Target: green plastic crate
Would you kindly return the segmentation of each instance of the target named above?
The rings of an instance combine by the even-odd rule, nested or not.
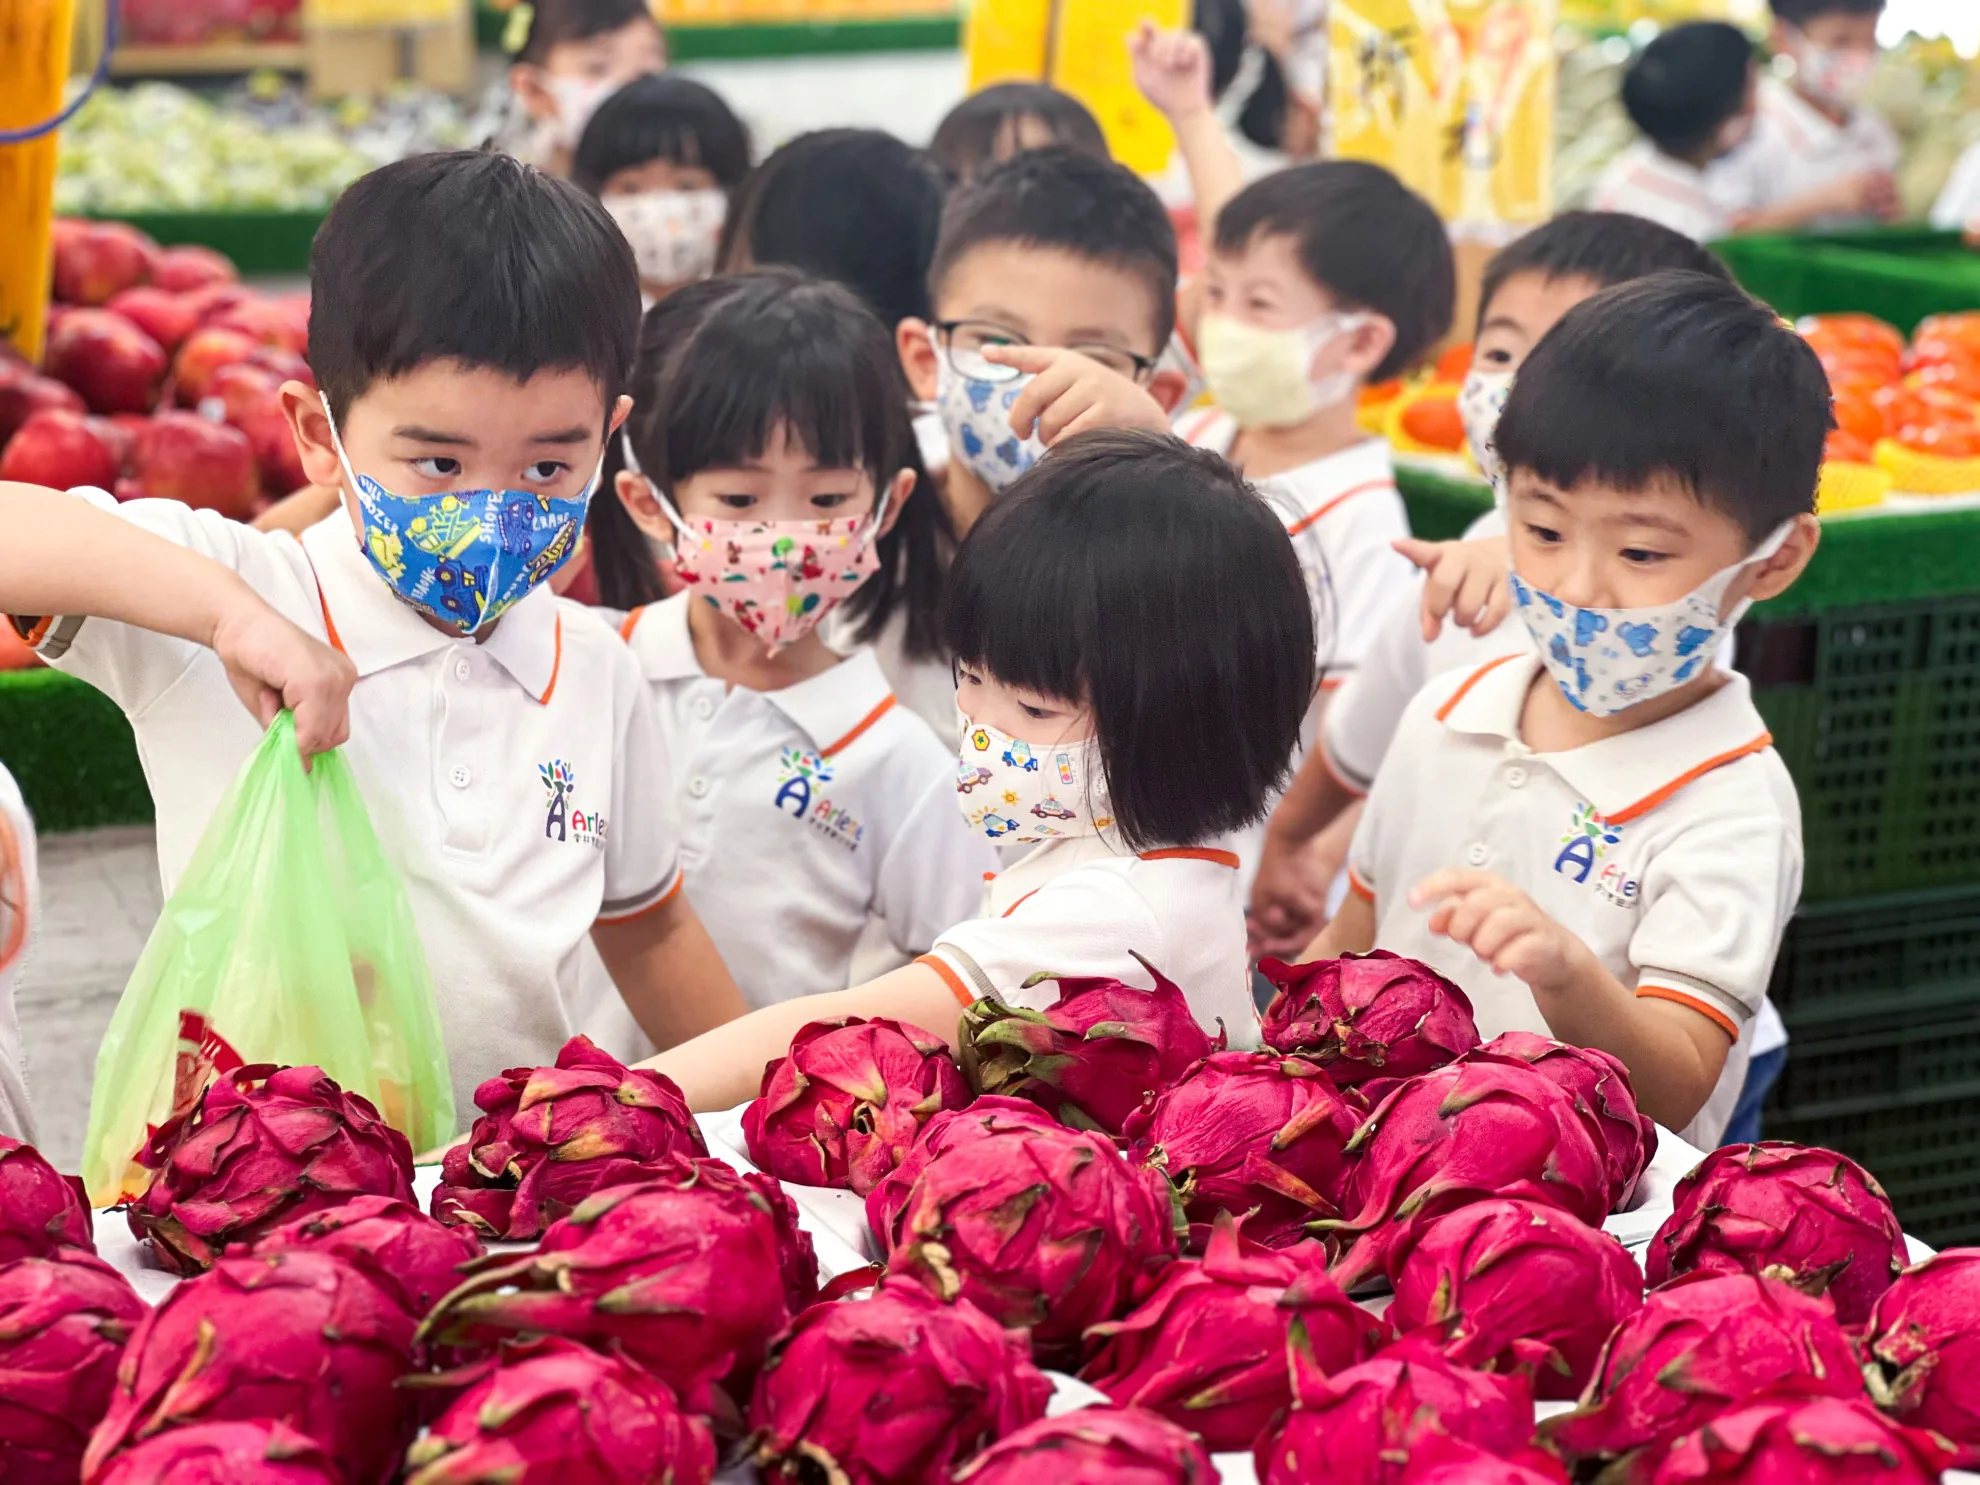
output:
[[[1957,597],[1834,611],[1796,619],[1750,622],[1740,630],[1737,655],[1800,797],[1805,857],[1804,900],[1816,902],[1980,882],[1980,593]]]
[[[1810,314],[1852,311],[1873,314],[1909,333],[1922,318],[1935,313],[1980,308],[1980,256],[1964,246],[1958,233],[1898,228],[1807,235],[1761,234],[1728,238],[1711,245],[1746,289],[1791,319]]]
[[[1887,1192],[1906,1231],[1937,1247],[1980,1242],[1980,1097],[1926,1096],[1852,1114],[1810,1116],[1770,1106],[1764,1115],[1765,1136],[1840,1150],[1865,1165]]]

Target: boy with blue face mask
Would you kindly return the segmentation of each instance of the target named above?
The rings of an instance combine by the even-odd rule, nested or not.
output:
[[[606,444],[631,405],[622,392],[635,351],[639,291],[631,251],[595,200],[499,154],[460,153],[407,158],[355,182],[331,212],[312,249],[311,387],[290,381],[281,392],[307,475],[342,494],[341,508],[297,537],[258,532],[167,500],[115,504],[100,492],[0,486],[0,605],[42,655],[108,693],[131,717],[157,810],[161,873],[168,893],[182,874],[211,812],[279,706],[293,708],[305,753],[344,743],[387,852],[399,863],[427,954],[461,1112],[490,1068],[547,1063],[571,1032],[580,951],[589,937],[648,1036],[663,1046],[741,1013],[742,998],[685,898],[670,811],[671,788],[637,663],[602,618],[551,593],[548,580],[573,555]]]
[[[1716,1145],[1736,1102],[1779,939],[1800,892],[1799,804],[1743,678],[1712,665],[1712,656],[1749,603],[1782,593],[1808,564],[1819,537],[1813,497],[1830,417],[1826,377],[1807,346],[1763,306],[1719,278],[1672,272],[1612,288],[1569,311],[1523,364],[1494,439],[1506,471],[1514,601],[1536,649],[1434,679],[1406,710],[1349,853],[1353,892],[1303,958],[1381,946],[1430,961],[1468,989],[1484,1036],[1519,1028],[1610,1051],[1629,1067],[1643,1110],[1700,1146]]]

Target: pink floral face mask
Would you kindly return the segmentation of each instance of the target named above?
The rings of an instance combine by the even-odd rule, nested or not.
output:
[[[889,491],[884,489],[871,515],[811,521],[685,519],[669,498],[655,490],[655,497],[677,530],[675,566],[688,589],[722,611],[772,651],[801,639],[879,569],[877,537],[884,522]]]

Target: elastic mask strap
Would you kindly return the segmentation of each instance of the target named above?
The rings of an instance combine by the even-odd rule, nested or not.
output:
[[[328,421],[332,437],[333,446],[345,475],[349,481],[353,495],[362,496],[362,489],[342,443],[334,415],[325,393],[319,390],[319,399]]]
[[[628,435],[622,431],[620,436],[625,467],[646,484],[651,495],[680,535],[693,539],[698,535],[679,513],[668,496],[659,490],[652,480],[646,476],[637,459]]]
[[[1721,609],[1719,621],[1721,626],[1729,628],[1736,624],[1753,602],[1750,597],[1742,598],[1730,612],[1724,612],[1722,607],[1725,591],[1738,574],[1770,558],[1781,549],[1794,527],[1795,521],[1791,518],[1779,525],[1744,558],[1707,580],[1708,586],[1716,590],[1710,594],[1713,607]]]

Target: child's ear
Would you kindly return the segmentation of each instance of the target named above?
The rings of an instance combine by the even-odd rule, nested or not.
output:
[[[553,118],[557,112],[557,104],[543,84],[541,70],[533,64],[515,63],[509,68],[509,84],[511,92],[532,119]]]
[[[1364,319],[1351,334],[1343,367],[1365,381],[1387,357],[1396,344],[1397,332],[1394,322],[1385,316],[1370,311],[1364,313]]]
[[[887,495],[887,508],[878,533],[883,538],[894,529],[907,502],[915,492],[919,480],[913,468],[902,468],[890,483]]]
[[[278,393],[283,414],[290,428],[303,470],[311,484],[338,489],[343,487],[343,471],[333,443],[330,422],[318,393],[303,382],[291,380],[284,383]]]
[[[1154,372],[1145,388],[1166,415],[1174,415],[1187,391],[1188,379],[1183,372],[1173,367],[1161,367]]]
[[[916,398],[924,402],[932,401],[936,397],[937,375],[937,357],[931,325],[917,318],[909,317],[899,321],[896,334],[897,350],[903,371]]]
[[[1775,597],[1787,590],[1805,571],[1819,545],[1821,530],[1819,519],[1813,514],[1804,513],[1794,517],[1792,528],[1780,547],[1757,567],[1746,596],[1757,602]]]
[[[632,397],[623,394],[617,398],[610,415],[607,436],[609,441],[610,436],[617,433],[623,426],[635,404]]]
[[[676,536],[673,526],[655,498],[647,479],[630,470],[620,470],[615,478],[615,492],[641,533],[657,541],[671,545]]]

